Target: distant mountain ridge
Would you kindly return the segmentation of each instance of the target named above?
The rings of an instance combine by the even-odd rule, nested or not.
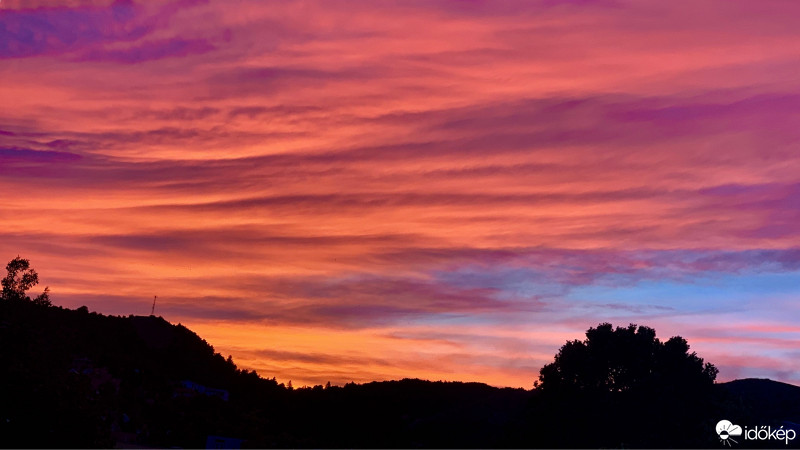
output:
[[[0,303],[0,374],[5,392],[0,407],[0,434],[4,447],[205,447],[210,439],[227,439],[218,442],[247,447],[374,447],[391,448],[448,447],[487,448],[559,446],[558,431],[538,428],[535,418],[542,413],[538,391],[493,387],[480,383],[434,382],[410,379],[354,385],[293,389],[237,367],[191,330],[154,316],[107,316],[90,312],[84,307],[76,310],[5,301]],[[800,387],[768,380],[747,379],[718,384],[720,417],[747,423],[800,421]],[[712,428],[701,439],[698,446],[717,444]],[[660,447],[660,440],[649,446]]]
[[[767,379],[746,378],[718,384],[720,388],[731,394],[732,398],[743,405],[742,413],[748,415],[751,420],[789,421],[800,425],[800,387],[790,384]]]

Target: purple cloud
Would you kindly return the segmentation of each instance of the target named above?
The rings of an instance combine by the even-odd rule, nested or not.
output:
[[[68,52],[89,45],[120,41],[131,41],[141,38],[153,30],[151,25],[135,23],[136,9],[132,2],[119,1],[106,8],[93,7],[20,10],[2,10],[3,19],[0,23],[0,58],[16,58]]]
[[[81,155],[69,152],[48,150],[38,150],[19,148],[0,148],[0,167],[9,164],[24,162],[51,163],[64,163],[76,161],[81,159]]]
[[[77,57],[77,61],[91,61],[110,62],[132,64],[167,58],[183,57],[202,54],[214,50],[216,47],[206,40],[200,39],[186,39],[177,37],[171,39],[148,42],[124,49],[94,49]]]

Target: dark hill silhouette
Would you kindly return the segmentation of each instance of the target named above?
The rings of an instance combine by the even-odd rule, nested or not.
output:
[[[760,419],[787,420],[800,424],[800,387],[767,379],[759,379],[750,378],[737,380],[722,384],[721,387],[731,394],[733,400],[748,406]]]
[[[470,447],[511,446],[531,393],[520,389],[500,389],[477,383],[451,383],[411,380],[293,389],[237,367],[189,329],[154,316],[117,317],[88,312],[85,306],[76,310],[41,306],[25,301],[0,301],[0,357],[5,363],[0,369],[7,397],[0,404],[0,433],[5,447],[109,447],[121,443],[156,446],[204,447],[209,435],[241,438],[245,447]]]
[[[723,383],[717,386],[720,390],[725,401],[724,409],[725,419],[752,429],[756,427],[769,427],[776,429],[793,430],[797,438],[787,443],[773,440],[744,442],[739,438],[742,448],[800,448],[800,387],[767,379],[757,379],[749,378]]]
[[[233,361],[215,352],[213,347],[187,328],[153,316],[107,316],[90,312],[84,307],[72,310],[22,300],[0,301],[0,377],[3,391],[0,406],[0,443],[5,447],[89,447],[138,446],[204,448],[210,436],[232,438],[223,443],[247,447],[414,448],[439,447],[489,448],[571,446],[571,436],[588,435],[572,426],[585,411],[575,410],[560,418],[553,404],[570,404],[541,390],[501,389],[478,383],[436,382],[409,379],[394,381],[294,389],[236,367]],[[766,380],[740,380],[716,385],[704,421],[713,422],[722,418],[756,424],[796,420],[800,395],[798,387]],[[688,435],[685,446],[721,448],[712,429],[701,428],[701,436]],[[602,412],[609,417],[648,417],[648,410],[620,411],[613,404]],[[633,442],[636,446],[659,447],[667,445],[659,432],[652,439]],[[605,444],[589,434],[585,446],[596,447]],[[669,422],[656,425],[669,432],[675,431]]]

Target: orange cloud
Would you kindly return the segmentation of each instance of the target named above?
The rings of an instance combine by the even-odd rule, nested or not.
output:
[[[602,320],[637,321],[668,335],[681,334],[724,368],[722,378],[754,373],[786,379],[795,367],[782,356],[788,337],[754,334],[757,327],[789,333],[798,313],[784,301],[797,293],[788,287],[779,294],[758,276],[792,277],[798,270],[798,107],[796,5],[704,0],[680,7],[662,2],[403,2],[285,2],[274,4],[210,1],[106,2],[4,2],[0,6],[0,104],[0,213],[0,255],[30,257],[57,303],[115,314],[148,314],[151,296],[159,295],[159,312],[171,321],[187,323],[215,346],[265,376],[307,384],[412,377],[470,380],[527,387],[562,343]],[[718,301],[737,282],[760,294],[763,308],[737,299],[729,314]],[[704,297],[693,307],[680,296],[663,298],[677,287]],[[610,289],[609,298],[591,300],[572,294],[587,289]],[[748,356],[766,354],[769,360],[747,367]],[[727,346],[734,345],[749,355],[736,360]]]

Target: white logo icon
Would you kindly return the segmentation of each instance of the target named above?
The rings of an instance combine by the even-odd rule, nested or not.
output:
[[[738,442],[732,436],[742,436],[742,428],[739,426],[734,424],[727,420],[722,420],[717,423],[716,427],[716,431],[722,443],[731,446],[731,441],[738,444]]]

